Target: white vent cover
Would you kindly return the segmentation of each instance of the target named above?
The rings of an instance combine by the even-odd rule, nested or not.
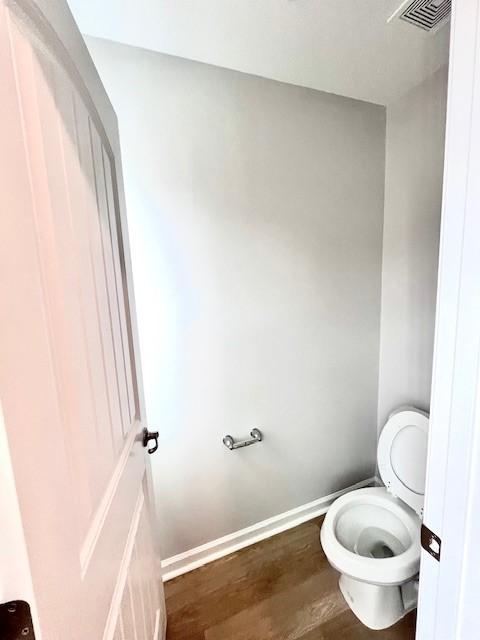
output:
[[[406,0],[388,21],[397,17],[427,31],[437,31],[448,19],[451,12],[451,0]]]

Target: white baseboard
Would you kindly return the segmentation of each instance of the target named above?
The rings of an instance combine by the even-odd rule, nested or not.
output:
[[[371,485],[376,483],[376,477],[372,477],[339,491],[250,526],[174,556],[161,561],[161,574],[164,582],[253,544],[303,523],[326,512],[333,501],[340,496],[350,491]]]

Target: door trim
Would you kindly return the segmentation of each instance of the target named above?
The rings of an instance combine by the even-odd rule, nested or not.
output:
[[[480,381],[479,377],[480,349],[480,200],[480,18],[480,0],[453,0],[452,16],[443,198],[433,374],[424,524],[442,539],[442,555],[440,563],[422,550],[417,628],[417,640],[468,640],[478,637],[478,604],[469,599],[480,592],[479,578],[474,575],[480,561],[480,553],[472,535],[479,524],[475,509],[480,507],[480,475],[477,462],[480,455]]]

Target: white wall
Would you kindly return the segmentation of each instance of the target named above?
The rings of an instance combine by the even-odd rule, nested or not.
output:
[[[167,557],[338,490],[372,475],[375,467],[384,167],[385,108],[117,44],[88,39],[88,43],[119,117],[149,426],[161,430],[160,450],[152,460],[163,530],[163,557]],[[263,443],[230,453],[221,442],[225,433],[244,438],[255,425],[266,435]]]
[[[443,169],[447,83],[447,71],[445,67],[387,108],[386,165],[382,292],[381,333],[378,422],[381,430],[391,409],[403,404],[412,404],[424,410],[429,410],[433,349]]]

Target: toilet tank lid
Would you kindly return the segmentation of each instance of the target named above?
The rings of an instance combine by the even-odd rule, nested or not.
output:
[[[423,515],[429,418],[427,413],[411,408],[399,410],[391,414],[380,435],[378,443],[377,458],[380,475],[388,491],[402,500],[422,517]]]

